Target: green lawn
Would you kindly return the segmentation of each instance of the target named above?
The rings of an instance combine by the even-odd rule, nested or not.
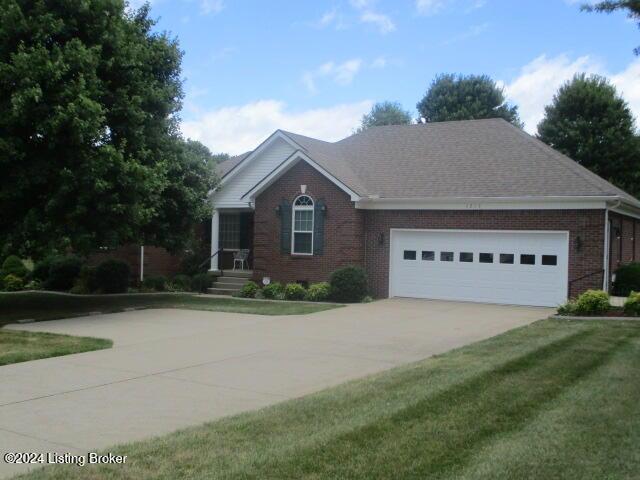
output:
[[[336,387],[309,396],[154,439],[111,448],[106,451],[128,455],[127,464],[98,467],[54,467],[29,473],[23,478],[108,479],[177,479],[186,478],[233,479],[533,479],[637,479],[640,465],[640,323],[612,321],[586,321],[544,320],[453,352]]]
[[[6,330],[0,328],[0,366],[15,363],[44,358],[109,348],[113,345],[111,340],[44,333]]]
[[[0,326],[9,323],[24,319],[45,320],[55,319],[86,314],[90,312],[99,311],[104,313],[121,311],[127,308],[176,308],[271,315],[284,315],[307,314],[338,307],[340,305],[328,304],[317,304],[300,302],[251,301],[233,298],[219,298],[188,294],[146,294],[124,295],[63,295],[41,292],[27,292],[23,293],[0,293]]]

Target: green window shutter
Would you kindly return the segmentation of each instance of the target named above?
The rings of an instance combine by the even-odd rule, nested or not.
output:
[[[317,200],[314,205],[314,228],[313,253],[316,255],[322,255],[324,246],[324,228],[325,204],[323,200]]]
[[[280,210],[281,232],[280,237],[281,249],[281,253],[285,254],[289,254],[291,251],[292,218],[292,205],[285,199],[283,199],[280,205]]]

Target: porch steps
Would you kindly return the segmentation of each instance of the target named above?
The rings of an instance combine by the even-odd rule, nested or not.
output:
[[[245,283],[252,277],[253,272],[246,270],[226,270],[221,273],[213,284],[211,288],[208,289],[208,293],[220,295],[233,295],[236,293],[240,292]]]

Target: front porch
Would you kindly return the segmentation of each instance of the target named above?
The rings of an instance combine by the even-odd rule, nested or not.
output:
[[[250,209],[215,209],[212,216],[212,229],[211,256],[210,272],[221,272],[225,270],[232,270],[234,266],[234,254],[243,249],[249,250],[248,265],[244,264],[244,271],[252,270],[253,266],[254,226],[254,211]]]

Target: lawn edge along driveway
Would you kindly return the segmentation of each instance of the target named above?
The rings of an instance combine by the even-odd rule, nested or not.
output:
[[[88,337],[84,337],[38,332],[34,332],[0,329],[0,366],[40,359],[111,348],[113,344],[112,340]]]
[[[131,478],[319,479],[328,478],[423,478],[444,479],[633,478],[640,468],[637,445],[640,440],[640,325],[636,322],[571,322],[549,319],[434,357],[259,410],[230,417],[156,438],[115,447],[107,451],[128,456],[127,464],[96,467],[55,467],[38,470],[21,477],[30,479]]]
[[[225,298],[183,293],[129,294],[107,295],[76,295],[47,292],[20,292],[18,293],[0,293],[0,326],[22,320],[42,321],[82,316],[93,313],[115,313],[130,309],[159,308],[173,308],[264,315],[298,315],[314,313],[342,306],[338,304],[303,302],[286,302],[262,300],[247,300],[229,297]]]

